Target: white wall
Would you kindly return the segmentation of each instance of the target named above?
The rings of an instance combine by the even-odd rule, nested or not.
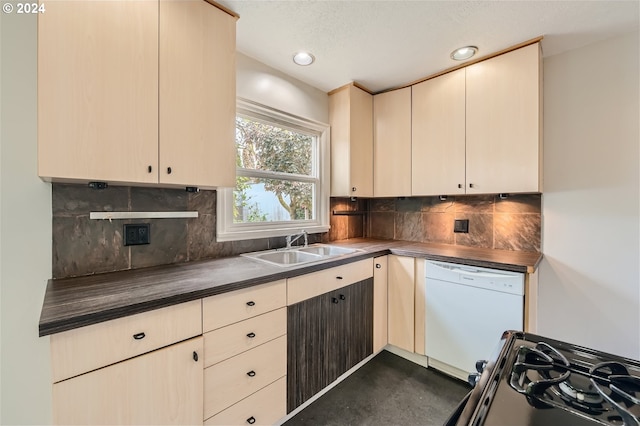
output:
[[[38,322],[47,280],[51,275],[51,186],[41,181],[37,176],[37,134],[36,129],[37,95],[36,91],[37,19],[35,15],[22,15],[1,13],[0,18],[1,61],[0,184],[0,220],[1,246],[0,282],[1,356],[0,369],[1,379],[0,424],[46,424],[51,422],[51,396],[49,352],[49,338],[38,338]]]
[[[542,235],[544,259],[540,267],[539,311],[538,330],[540,334],[640,360],[640,217],[639,150],[640,142],[639,75],[639,36],[637,32],[547,58],[544,62],[544,164],[543,227]]]
[[[237,53],[237,96],[304,118],[310,119],[324,123],[328,123],[328,94],[304,83],[247,56]]]

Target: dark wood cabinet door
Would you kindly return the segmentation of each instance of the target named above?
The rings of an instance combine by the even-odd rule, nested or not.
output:
[[[342,374],[372,353],[373,343],[373,279],[371,278],[340,289],[301,302],[288,307],[288,384],[287,409],[289,413],[335,380]]]

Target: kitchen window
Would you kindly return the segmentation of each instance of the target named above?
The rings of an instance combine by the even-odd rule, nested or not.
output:
[[[236,119],[236,188],[218,189],[218,204],[217,241],[226,241],[283,236],[304,230],[309,233],[328,232],[329,186],[329,160],[328,155],[329,129],[328,125],[294,116],[247,100],[238,100]]]

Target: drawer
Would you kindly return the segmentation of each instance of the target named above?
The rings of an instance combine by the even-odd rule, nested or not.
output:
[[[283,279],[278,281],[210,297],[203,299],[203,331],[206,332],[268,312],[278,309],[286,305],[286,280]]]
[[[205,367],[215,364],[238,354],[256,347],[287,333],[287,317],[286,306],[277,310],[242,321],[204,334],[204,363]]]
[[[320,271],[288,279],[287,282],[287,304],[291,305],[318,295],[323,294],[368,278],[373,277],[373,259],[371,258],[343,265]]]
[[[282,336],[269,342],[227,360],[206,368],[204,372],[204,418],[208,418],[218,413],[282,377],[286,376],[287,363],[286,352],[286,336]]]
[[[202,334],[201,299],[83,327],[52,335],[50,339],[53,383],[102,367]]]
[[[282,418],[286,415],[286,376],[264,388],[205,421],[204,426],[251,425],[272,425]]]

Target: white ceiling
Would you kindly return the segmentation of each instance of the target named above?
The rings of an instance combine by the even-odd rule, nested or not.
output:
[[[237,25],[237,48],[240,52],[324,91],[328,91],[355,80],[374,92],[407,84],[458,64],[448,58],[451,50],[466,45],[479,46],[479,56],[484,56],[543,34],[543,56],[549,56],[638,29],[640,19],[639,0],[619,1],[462,1],[397,0],[393,1],[349,0],[321,1],[219,0],[221,4],[241,15]],[[292,54],[300,50],[308,50],[316,56],[316,63],[307,67],[296,66],[292,61]]]

